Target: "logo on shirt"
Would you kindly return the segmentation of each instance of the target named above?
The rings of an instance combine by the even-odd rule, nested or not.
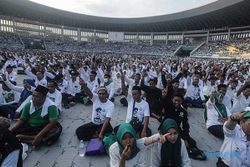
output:
[[[179,117],[184,117],[184,113],[182,112],[180,112],[179,115]]]
[[[138,113],[138,108],[135,107],[133,110],[133,114],[132,112],[134,118],[135,116],[136,118],[136,114]]]
[[[101,116],[102,108],[98,107],[100,108],[96,108],[96,116],[94,117],[94,121],[98,123],[101,123]]]

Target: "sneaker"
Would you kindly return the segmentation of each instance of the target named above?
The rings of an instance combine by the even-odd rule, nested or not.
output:
[[[76,105],[76,102],[72,101],[68,104],[70,104],[70,106],[72,106]]]
[[[207,158],[203,151],[200,150],[196,147],[192,147],[194,148],[189,148],[188,151],[189,157],[196,160],[206,160]]]

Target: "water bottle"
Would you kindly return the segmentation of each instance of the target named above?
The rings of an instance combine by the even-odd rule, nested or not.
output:
[[[83,140],[80,140],[79,149],[79,155],[80,157],[84,157],[85,155],[85,146]]]

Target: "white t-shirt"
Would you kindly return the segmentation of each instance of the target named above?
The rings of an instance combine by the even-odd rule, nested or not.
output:
[[[231,113],[244,111],[245,108],[249,106],[250,102],[250,98],[249,96],[246,100],[246,98],[243,94],[242,92],[239,96],[235,97],[234,101],[233,102],[233,106],[231,110]]]
[[[19,155],[20,150],[16,150],[14,151],[13,151],[6,157],[1,165],[1,167],[17,167],[17,166]]]
[[[223,125],[223,122],[222,122],[218,120],[219,116],[219,114],[215,107],[214,108],[215,104],[214,104],[209,100],[211,99],[209,99],[206,104],[207,110],[207,116],[206,127],[208,128],[214,125]],[[227,107],[226,105],[225,107],[226,107],[227,115],[229,118],[231,114],[228,108]]]
[[[93,103],[92,119],[91,119],[93,123],[99,125],[103,124],[106,118],[106,117],[111,118],[112,118],[112,117],[114,110],[114,104],[110,101],[108,100],[107,102],[103,103],[99,100],[99,98],[97,94],[93,94],[93,98],[91,99]]]
[[[54,102],[57,108],[61,111],[62,111],[62,102],[61,104],[62,100],[62,96],[61,92],[56,89],[54,93],[52,93],[48,92],[47,97]]]
[[[249,167],[250,162],[250,158],[249,154],[250,154],[249,144],[247,140],[247,138],[245,134],[239,125],[236,125],[235,129],[234,130],[226,129],[228,128],[224,125],[227,123],[224,123],[223,129],[225,138],[224,139],[223,143],[220,150],[220,158],[221,156],[223,162],[230,167]]]
[[[150,116],[149,107],[148,103],[144,100],[140,100],[142,101],[139,103],[135,102],[134,111],[131,110],[133,110],[133,106],[134,100],[130,94],[129,93],[127,97],[128,105],[126,120],[126,123],[129,123],[131,121],[133,112],[134,112],[134,116],[138,118],[140,122],[142,122],[144,117],[146,116]]]

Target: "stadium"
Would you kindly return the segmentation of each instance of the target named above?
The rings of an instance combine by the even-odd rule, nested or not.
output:
[[[237,1],[231,0],[224,1],[220,0],[198,8],[173,14],[141,18],[109,18],[86,15],[68,12],[45,6],[24,0],[18,1],[12,1],[2,0],[0,6],[1,21],[0,24],[2,32],[10,33],[14,33],[22,45],[31,37],[35,43],[43,43],[42,48],[49,50],[58,49],[56,50],[89,51],[91,47],[83,46],[87,43],[96,43],[95,47],[97,52],[108,52],[109,43],[122,43],[125,45],[123,50],[115,50],[111,52],[128,52],[125,54],[145,54],[146,52],[139,49],[136,45],[141,45],[148,49],[150,54],[163,55],[205,56],[236,57],[249,55],[248,51],[249,25],[249,11],[250,5],[248,1],[238,0]],[[71,47],[60,47],[60,43],[70,43]],[[133,45],[131,51],[126,51],[126,45]],[[155,46],[159,51],[154,52],[149,50],[154,50],[151,46]],[[59,46],[50,43],[54,43],[57,42]]]
[[[50,134],[54,129],[46,130],[34,135],[28,135],[27,142],[15,132],[17,142],[28,143],[22,145],[23,151],[22,157],[23,167],[77,167],[81,166],[98,167],[117,167],[111,161],[110,155],[87,156],[80,157],[79,141],[84,140],[79,138],[79,128],[87,133],[92,131],[91,127],[84,127],[85,123],[90,121],[100,128],[90,137],[104,139],[104,129],[109,126],[113,129],[127,120],[129,111],[133,119],[136,100],[132,93],[136,87],[142,101],[148,104],[148,113],[142,113],[142,125],[147,125],[152,134],[158,134],[160,126],[167,117],[167,109],[175,108],[174,96],[180,97],[181,104],[176,110],[181,108],[185,111],[175,116],[186,121],[184,126],[182,121],[179,125],[181,131],[187,126],[186,134],[193,143],[184,142],[188,161],[186,167],[211,167],[218,166],[218,158],[222,162],[221,152],[224,136],[220,138],[210,131],[207,122],[209,115],[207,111],[214,107],[216,112],[218,108],[217,104],[223,105],[229,114],[221,121],[221,114],[217,112],[212,116],[222,132],[225,124],[230,121],[238,121],[236,108],[249,114],[250,95],[250,0],[219,0],[194,8],[174,13],[152,16],[128,18],[105,17],[71,12],[36,3],[29,0],[0,0],[0,143],[4,123],[2,116],[6,118],[10,126],[8,130],[14,133],[20,120],[28,120],[38,109],[41,115],[37,114],[40,120],[45,109],[47,125],[56,120],[57,124],[53,124],[57,134],[53,142],[44,140],[56,134]],[[110,116],[100,114],[101,107],[95,110],[96,102],[92,99],[98,99],[102,103],[110,102],[113,109]],[[137,164],[133,166],[140,166],[151,167],[153,142],[152,146],[142,150],[145,155],[143,165]],[[242,151],[246,154],[245,166],[249,165],[249,149],[242,150],[238,146],[235,152],[224,152],[227,157],[239,158],[238,153]],[[47,99],[56,107],[55,118],[51,119],[48,113],[44,106]],[[6,94],[16,91],[22,101],[16,100],[9,102]],[[187,99],[190,87],[195,90],[194,96],[199,96],[193,100]],[[44,95],[44,102],[38,108],[33,101]],[[10,163],[5,165],[0,147],[0,165],[15,167]],[[244,143],[248,148],[250,135],[241,133],[249,141]],[[35,142],[37,137],[45,137],[41,139],[38,148]],[[102,101],[99,92],[103,92],[107,97]],[[95,124],[94,117],[96,113],[96,118],[102,124]],[[146,137],[146,131],[143,135],[137,134],[140,138]],[[130,94],[134,101],[126,100]],[[29,109],[25,110],[28,102],[30,104]],[[10,113],[6,105],[11,105]],[[31,114],[26,118],[24,112]],[[25,93],[30,95],[22,99]],[[58,104],[54,100],[59,97]],[[198,155],[192,155],[196,150]],[[143,122],[147,117],[148,123]],[[236,140],[243,142],[242,138]],[[198,83],[193,83],[198,79]],[[223,102],[218,101],[223,98]]]

